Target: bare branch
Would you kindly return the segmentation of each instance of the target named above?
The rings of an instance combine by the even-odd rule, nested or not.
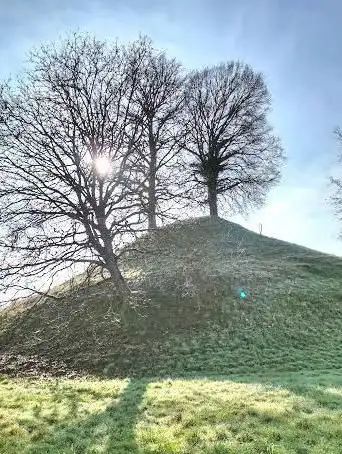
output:
[[[192,160],[193,181],[200,192],[206,189],[211,216],[217,216],[217,207],[218,197],[222,196],[230,209],[243,211],[250,206],[262,203],[269,188],[279,180],[279,165],[283,159],[282,150],[279,139],[275,137],[267,119],[270,103],[270,97],[261,74],[254,72],[249,66],[231,62],[191,73],[186,91],[186,102],[188,135],[184,146]]]
[[[57,272],[71,266],[84,266],[89,263],[107,269],[118,290],[126,291],[127,287],[118,268],[118,250],[114,243],[119,244],[140,229],[136,176],[130,168],[134,152],[139,145],[141,131],[129,114],[138,82],[138,69],[132,64],[130,55],[125,47],[114,44],[110,46],[89,36],[75,34],[57,45],[43,46],[31,55],[30,66],[22,78],[2,88],[0,102],[1,117],[0,130],[1,159],[0,178],[3,183],[0,189],[0,288],[4,294],[14,287],[18,290],[42,292],[39,288]]]

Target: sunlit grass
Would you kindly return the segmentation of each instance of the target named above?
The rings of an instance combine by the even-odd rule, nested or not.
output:
[[[70,376],[84,375],[103,378],[52,379],[0,378],[0,454],[47,454],[51,453],[178,454],[342,454],[342,293],[341,288],[342,260],[248,232],[238,226],[221,223],[213,227],[207,219],[162,230],[140,242],[141,250],[150,239],[153,251],[149,254],[131,254],[125,260],[124,272],[137,294],[138,305],[126,313],[125,323],[118,322],[113,295],[107,281],[76,291],[72,298],[45,302],[27,313],[19,308],[0,312],[0,368],[10,374]],[[239,298],[238,289],[246,290],[247,298]]]
[[[0,387],[0,452],[8,454],[27,453],[118,453],[130,454],[147,453],[175,453],[179,454],[202,453],[212,454],[235,453],[269,453],[276,454],[291,453],[336,454],[342,452],[342,372],[327,371],[308,374],[295,373],[207,378],[148,380],[104,380],[86,379],[68,380],[2,379]]]

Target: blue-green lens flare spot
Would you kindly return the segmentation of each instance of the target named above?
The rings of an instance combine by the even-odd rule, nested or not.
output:
[[[240,289],[239,291],[239,295],[241,299],[245,299],[247,295],[247,293],[243,290]]]

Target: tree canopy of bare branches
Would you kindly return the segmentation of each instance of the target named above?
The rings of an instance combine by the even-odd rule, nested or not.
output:
[[[79,264],[91,264],[107,269],[118,290],[126,291],[127,287],[118,267],[119,254],[117,244],[124,235],[134,232],[140,223],[140,204],[136,197],[140,184],[127,162],[131,161],[141,134],[139,127],[131,121],[130,110],[138,80],[136,61],[126,48],[115,44],[109,46],[91,37],[74,34],[58,45],[44,46],[31,54],[29,69],[13,84],[7,84],[2,87],[0,102],[0,233],[0,290],[30,288],[43,278],[47,280],[66,267]]]
[[[130,48],[132,54],[140,57],[140,61],[136,59],[138,70],[138,81],[137,88],[134,94],[134,121],[141,127],[143,140],[139,142],[138,155],[138,170],[140,174],[140,178],[144,183],[140,195],[142,209],[146,213],[149,229],[155,229],[157,225],[157,218],[167,216],[172,206],[172,201],[176,199],[180,191],[179,183],[181,168],[179,164],[180,152],[182,151],[181,138],[184,133],[182,118],[184,102],[184,75],[181,65],[174,59],[168,58],[165,53],[154,49],[150,40],[146,38],[142,38],[132,44]]]
[[[283,158],[280,144],[267,120],[270,104],[270,97],[261,74],[255,73],[249,66],[233,62],[185,74],[180,63],[155,49],[149,39],[141,38],[127,45],[102,42],[90,36],[75,33],[59,43],[41,47],[32,53],[28,69],[13,82],[3,83],[0,93],[0,292],[28,290],[40,292],[39,287],[46,288],[54,284],[54,277],[70,267],[97,267],[106,270],[121,295],[130,292],[120,270],[119,261],[125,242],[146,228],[155,229],[159,220],[171,219],[171,212],[180,214],[180,200],[196,201],[199,189],[202,197],[205,192],[212,216],[218,216],[218,197],[223,196],[229,208],[242,210],[263,201],[268,190],[279,179],[279,165]]]
[[[218,216],[218,197],[223,196],[226,204],[233,211],[243,211],[252,205],[259,205],[263,201],[268,190],[280,178],[279,165],[282,160],[282,150],[279,140],[273,133],[267,119],[271,100],[262,75],[253,71],[249,66],[235,61],[191,73],[186,90],[186,100],[188,136],[185,145],[192,159],[193,177],[196,185],[207,193],[206,201],[209,205],[211,216]]]

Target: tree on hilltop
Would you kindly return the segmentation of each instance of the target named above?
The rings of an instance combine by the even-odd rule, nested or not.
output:
[[[131,163],[142,132],[130,117],[130,111],[138,81],[137,55],[131,55],[125,47],[114,44],[110,46],[91,37],[75,34],[58,45],[43,46],[31,54],[30,67],[15,84],[7,84],[2,87],[0,102],[0,144],[1,148],[0,177],[2,184],[0,190],[0,286],[2,290],[37,290],[37,283],[54,282],[52,277],[69,267],[82,264],[102,267],[107,270],[116,288],[122,293],[129,291],[119,268],[119,244],[139,228],[141,221],[140,203],[137,197],[139,183]]]
[[[250,66],[235,62],[231,62],[195,71],[190,74],[186,94],[187,125],[188,135],[184,145],[191,158],[192,173],[195,186],[202,192],[205,203],[209,204],[210,216],[218,217],[218,201],[221,196],[231,211],[245,211],[249,206],[260,205],[264,200],[268,190],[278,181],[280,176],[279,165],[283,159],[280,141],[274,134],[267,118],[271,102],[269,93],[261,74],[253,71]]]
[[[142,38],[132,44],[130,48],[131,54],[139,56],[136,60],[138,78],[137,87],[134,93],[133,116],[135,122],[142,128],[142,138],[136,151],[139,158],[135,161],[138,165],[137,170],[139,177],[143,183],[140,195],[141,206],[147,217],[148,229],[153,231],[157,226],[157,218],[164,219],[170,218],[170,213],[175,201],[179,200],[182,190],[180,182],[181,172],[180,159],[182,150],[181,139],[185,132],[182,121],[182,117],[184,109],[184,82],[185,78],[180,63],[174,59],[168,58],[166,54],[155,49],[148,38]]]

